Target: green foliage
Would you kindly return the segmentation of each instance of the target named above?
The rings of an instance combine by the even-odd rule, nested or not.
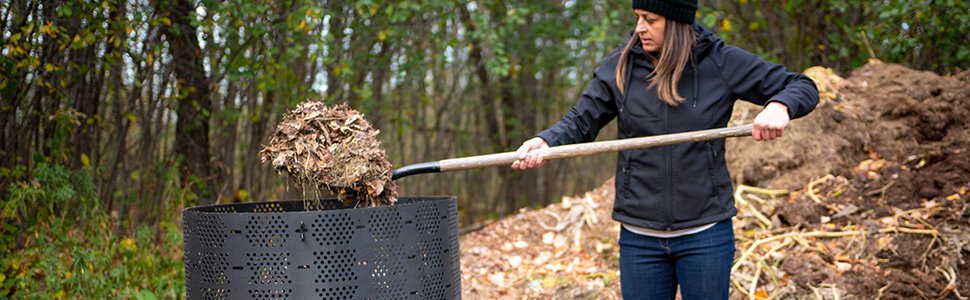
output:
[[[876,22],[857,30],[866,32],[872,39],[873,46],[878,51],[876,56],[885,57],[886,61],[900,62],[915,66],[944,72],[953,71],[957,68],[970,69],[970,25],[970,2],[949,0],[916,2],[902,1],[888,1],[876,2],[866,6],[866,15],[876,15]]]
[[[94,188],[91,175],[89,170],[67,170],[64,166],[41,163],[32,172],[30,181],[20,182],[11,188],[0,204],[2,208],[0,219],[7,221],[27,222],[26,225],[30,226],[37,225],[37,220],[56,219],[62,219],[70,216],[76,218],[89,218],[101,209],[94,195]]]
[[[963,1],[914,1],[892,0],[869,1],[861,0],[839,1],[785,1],[779,6],[777,1],[759,0],[741,1],[713,1],[707,6],[702,5],[700,23],[717,31],[729,42],[785,64],[794,69],[803,69],[813,65],[821,65],[845,72],[867,63],[870,57],[887,62],[904,64],[914,68],[946,73],[970,68],[970,25],[970,3]]]
[[[156,224],[134,224],[137,229],[132,236],[115,233],[109,223],[109,217],[99,205],[95,195],[89,170],[68,170],[62,166],[41,164],[32,172],[30,181],[18,183],[2,200],[0,252],[0,296],[16,299],[106,299],[147,297],[178,298],[184,294],[184,279],[181,249],[182,241],[180,226],[170,217]],[[170,212],[173,217],[177,212]]]

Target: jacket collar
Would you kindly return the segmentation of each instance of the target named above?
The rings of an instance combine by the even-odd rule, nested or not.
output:
[[[711,48],[716,44],[722,42],[721,38],[716,34],[708,29],[695,23],[693,26],[697,36],[693,50],[694,57],[701,58]],[[633,63],[646,67],[653,68],[653,60],[654,54],[645,51],[640,43],[634,43],[632,46],[630,51]],[[628,35],[631,36],[636,33],[631,30]]]

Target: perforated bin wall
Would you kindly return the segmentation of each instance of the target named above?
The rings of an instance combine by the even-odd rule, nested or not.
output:
[[[396,205],[370,208],[344,208],[341,202],[334,200],[322,200],[323,210],[304,210],[304,201],[268,202],[194,207],[183,211],[186,285],[188,299],[460,299],[460,272],[456,201],[454,197],[401,197]]]

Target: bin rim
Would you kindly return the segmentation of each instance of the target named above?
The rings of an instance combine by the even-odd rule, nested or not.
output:
[[[301,209],[265,212],[248,211],[236,212],[237,211],[229,212],[220,210],[220,208],[230,208],[277,204],[288,206],[298,204],[302,205],[307,199],[274,200],[253,202],[229,203],[203,205],[188,207],[183,209],[183,213],[218,213],[245,214],[249,213],[253,214],[276,213],[304,213],[327,212],[350,209],[378,209],[384,207],[391,207],[399,205],[409,205],[428,201],[457,200],[457,196],[447,195],[405,195],[397,197],[397,201],[393,204],[370,207],[345,207],[328,209],[312,210]],[[319,200],[338,203],[342,203],[335,198],[324,198]]]

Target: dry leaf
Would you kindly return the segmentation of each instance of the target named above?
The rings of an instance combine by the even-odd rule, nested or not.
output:
[[[546,245],[550,245],[553,243],[555,235],[555,233],[551,232],[546,232],[542,237],[542,243]]]
[[[506,284],[505,278],[505,274],[500,272],[501,273],[497,273],[489,274],[487,277],[489,281],[490,282],[494,285],[498,286],[499,287],[504,287]]]
[[[392,204],[396,197],[396,186],[391,180],[392,168],[377,137],[378,133],[363,117],[360,113],[343,104],[330,107],[318,101],[309,101],[299,105],[284,116],[271,139],[270,144],[261,150],[261,162],[271,161],[274,168],[279,172],[288,174],[300,183],[307,183],[318,189],[326,189],[335,194],[348,205],[358,205],[371,206]]]
[[[755,292],[754,297],[758,299],[768,299],[768,295],[764,288],[760,288]]]
[[[508,258],[508,262],[511,268],[515,269],[519,268],[522,264],[523,258],[520,256],[512,256]]]

